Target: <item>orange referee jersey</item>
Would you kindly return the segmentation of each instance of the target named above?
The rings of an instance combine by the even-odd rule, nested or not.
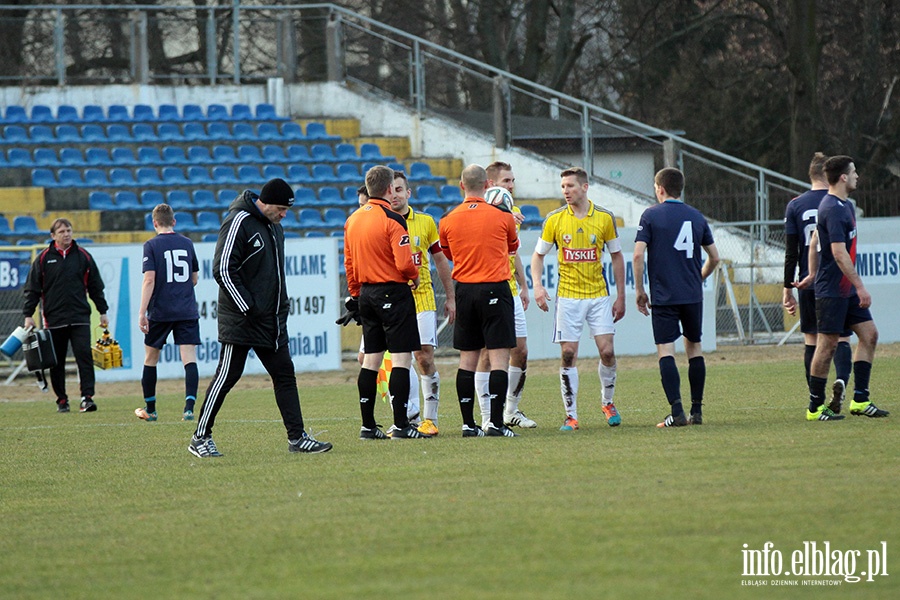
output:
[[[515,222],[512,215],[484,202],[484,198],[468,197],[448,214],[441,218],[439,223],[440,243],[446,256],[453,262],[452,279],[462,283],[487,283],[508,281],[511,276],[509,255],[517,250],[519,243]]]
[[[345,224],[345,266],[350,296],[359,297],[361,285],[394,282],[403,283],[415,279],[418,274],[418,269],[413,260],[407,228],[403,217],[391,211],[389,203],[382,198],[371,198],[368,203],[350,215]]]

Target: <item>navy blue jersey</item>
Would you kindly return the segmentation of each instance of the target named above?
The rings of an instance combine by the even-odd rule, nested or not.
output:
[[[647,246],[647,271],[649,278],[651,301],[653,305],[672,305],[702,302],[702,282],[701,273],[702,265],[701,246],[708,246],[714,243],[710,228],[706,220],[698,210],[678,200],[668,200],[645,210],[641,217],[636,236],[636,242],[645,242]]]
[[[155,284],[148,308],[148,319],[159,322],[181,321],[199,318],[192,275],[200,270],[192,241],[179,233],[162,233],[144,243],[142,272],[155,271]]]
[[[834,258],[831,247],[831,243],[844,243],[852,262],[855,266],[857,234],[853,204],[828,193],[823,199],[818,210],[817,230],[819,238],[819,263],[815,281],[815,297],[836,297],[847,298],[856,294],[856,289],[840,269]]]
[[[810,190],[800,195],[789,202],[785,212],[785,235],[798,235],[798,262],[799,270],[798,281],[809,275],[808,258],[810,239],[817,223],[817,213],[820,202],[827,193],[827,189]]]

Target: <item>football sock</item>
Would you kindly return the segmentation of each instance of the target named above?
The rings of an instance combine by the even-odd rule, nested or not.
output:
[[[407,410],[407,416],[411,419],[420,417],[419,378],[414,367],[409,367],[409,396]]]
[[[809,385],[811,369],[811,364],[815,353],[816,345],[804,345],[804,363],[806,378]]]
[[[579,380],[577,367],[560,367],[560,377],[561,393],[566,413],[567,416],[577,420],[577,397],[579,384]]]
[[[838,342],[833,359],[837,379],[841,379],[845,384],[849,383],[852,365],[852,351],[849,342]]]
[[[492,370],[490,373],[489,387],[490,397],[490,421],[495,427],[499,428],[503,426],[504,422],[503,414],[508,385],[508,375],[506,371],[500,370]]]
[[[659,359],[659,366],[662,386],[666,395],[669,404],[673,406],[673,416],[677,416],[674,412],[674,407],[675,403],[681,403],[680,381],[680,377],[674,356],[666,356]]]
[[[361,368],[359,374],[357,383],[360,402],[360,407],[363,427],[370,429],[376,428],[376,421],[374,416],[375,406],[375,402],[377,395],[377,384],[378,372],[370,369]]]
[[[510,366],[508,373],[508,388],[506,396],[505,411],[506,414],[513,414],[518,410],[518,406],[526,378],[526,371],[518,367]]]
[[[598,368],[598,372],[602,388],[602,404],[607,405],[613,402],[616,380],[616,373],[617,365],[607,366],[600,362]]]
[[[440,387],[440,378],[439,374],[436,370],[432,375],[420,375],[421,387],[421,396],[424,400],[423,418],[432,420],[436,425],[438,420],[439,393]]]
[[[150,398],[145,398],[146,410],[148,413],[152,413],[156,411],[156,400],[154,396]]]
[[[409,423],[407,410],[410,396],[410,377],[408,368],[394,366],[391,372],[389,380],[389,391],[391,398],[391,403],[393,411],[394,425],[401,428],[407,427]]]
[[[809,412],[817,412],[820,406],[824,403],[825,391],[827,380],[823,378],[816,377],[811,375],[809,385]]]
[[[490,372],[475,371],[474,374],[474,383],[482,419],[482,425],[486,424],[490,419],[489,386]]]
[[[198,367],[196,362],[192,362],[184,365],[185,379],[185,397],[187,398],[196,399],[197,393],[198,392],[199,378]],[[193,400],[191,403],[191,410],[193,407]]]
[[[697,356],[689,360],[688,374],[692,406],[691,412],[694,413],[694,404],[698,406],[697,412],[699,412],[699,406],[702,402],[705,388],[706,371],[705,360],[703,356]]]
[[[185,404],[184,409],[186,411],[193,411],[195,406],[196,398],[193,396],[187,396],[185,400]]]
[[[143,368],[141,382],[144,399],[155,398],[157,380],[157,366],[152,366],[144,365]]]
[[[857,361],[853,363],[854,377],[854,402],[867,402],[869,399],[869,390],[868,390],[870,378],[872,363],[865,361]]]
[[[474,420],[474,414],[475,382],[476,372],[458,369],[456,379],[456,386],[462,420],[463,424],[473,427],[477,427]]]

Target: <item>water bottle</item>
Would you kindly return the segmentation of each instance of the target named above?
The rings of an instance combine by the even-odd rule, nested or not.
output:
[[[10,335],[0,346],[0,352],[7,357],[10,358],[20,349],[25,339],[30,332],[32,328],[26,328],[22,326],[18,326]]]

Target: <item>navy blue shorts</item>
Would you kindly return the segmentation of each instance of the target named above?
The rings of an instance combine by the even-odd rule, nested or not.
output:
[[[816,299],[814,290],[810,289],[798,290],[798,305],[800,313],[800,331],[805,334],[812,334],[814,335],[818,333],[818,321],[816,307]],[[849,337],[854,333],[848,328],[841,333],[841,337]]]
[[[675,343],[682,335],[688,340],[695,343],[700,343],[702,334],[703,302],[697,303],[659,306],[652,304],[651,316],[654,340],[657,345],[662,344]]]
[[[413,352],[421,349],[415,303],[410,286],[406,283],[389,282],[381,284],[362,284],[359,299],[360,314],[363,331],[363,343],[366,354],[373,354],[387,350],[393,353]]]
[[[851,330],[853,325],[864,322],[873,320],[870,310],[859,307],[859,296],[855,294],[849,298],[829,297],[821,297],[816,299],[816,312],[818,329],[818,333],[847,335],[847,331]]]
[[[188,320],[165,322],[149,321],[149,326],[148,331],[145,335],[144,340],[145,345],[158,349],[161,349],[165,344],[170,333],[173,333],[173,338],[176,345],[200,345],[199,321],[196,319]]]

